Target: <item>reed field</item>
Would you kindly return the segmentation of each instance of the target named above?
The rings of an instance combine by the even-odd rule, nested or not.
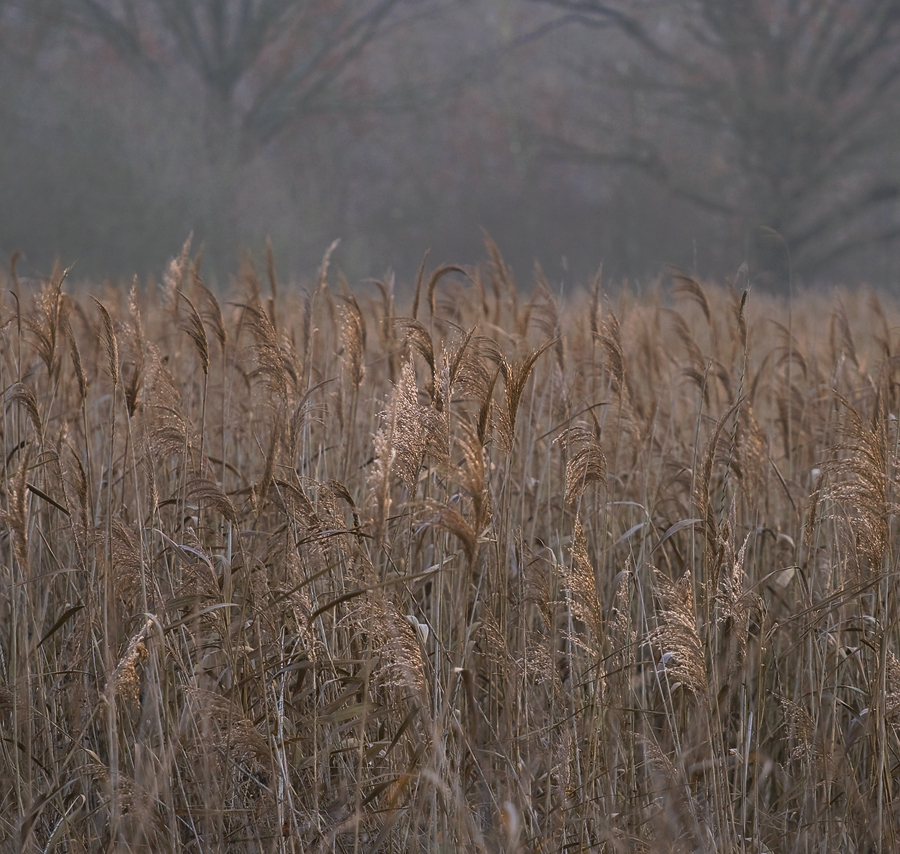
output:
[[[8,275],[0,302],[0,443],[0,850],[13,852],[888,852],[900,849],[900,482],[900,313],[895,302],[866,288],[777,298],[747,286],[745,270],[730,284],[675,277],[637,291],[598,280],[563,296],[538,271],[515,282],[491,242],[479,269],[423,265],[418,283],[349,285],[326,259],[306,288],[279,282],[272,257],[241,267],[227,293],[212,293],[188,244],[159,284],[131,290],[69,280],[61,270],[42,283]]]

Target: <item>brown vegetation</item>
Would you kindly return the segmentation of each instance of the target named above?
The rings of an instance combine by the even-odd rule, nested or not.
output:
[[[539,271],[531,298],[521,295],[496,250],[481,270],[422,269],[413,309],[404,316],[389,279],[375,296],[353,295],[325,261],[310,292],[289,289],[245,264],[228,302],[205,287],[187,246],[157,291],[98,292],[95,301],[64,285],[61,271],[31,291],[13,275],[0,310],[3,475],[0,508],[0,798],[0,837],[6,850],[62,851],[896,851],[900,822],[894,795],[900,769],[900,613],[894,564],[899,360],[892,308],[863,290],[784,302],[683,278],[672,288],[604,296],[599,276],[591,292],[560,302]]]

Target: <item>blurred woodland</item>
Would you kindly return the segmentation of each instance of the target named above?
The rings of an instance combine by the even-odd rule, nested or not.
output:
[[[80,276],[156,275],[192,232],[209,279],[223,282],[242,252],[260,253],[268,236],[284,276],[311,272],[331,240],[342,239],[335,260],[351,278],[382,275],[389,266],[408,280],[430,246],[433,262],[473,263],[481,258],[484,228],[524,280],[536,260],[559,287],[586,280],[602,262],[606,280],[651,277],[670,264],[702,277],[725,275],[747,259],[754,282],[778,291],[794,283],[867,282],[893,289],[900,269],[900,0],[620,0],[142,0],[0,0],[0,187],[0,256],[21,250],[20,273],[46,276],[56,259]]]

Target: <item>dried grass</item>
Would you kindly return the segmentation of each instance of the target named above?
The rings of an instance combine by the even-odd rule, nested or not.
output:
[[[896,305],[859,291],[796,298],[785,328],[783,302],[676,275],[674,287],[605,295],[599,273],[590,290],[560,300],[537,268],[533,293],[525,298],[492,241],[483,268],[422,267],[408,314],[388,278],[374,297],[330,282],[332,245],[307,293],[278,280],[270,250],[263,283],[246,260],[231,299],[206,287],[188,241],[157,289],[105,290],[93,301],[59,269],[32,295],[16,280],[0,303],[3,473],[0,494],[0,817],[1,850],[336,851],[893,851],[900,845],[896,758],[900,753],[900,615],[896,583],[898,432]]]

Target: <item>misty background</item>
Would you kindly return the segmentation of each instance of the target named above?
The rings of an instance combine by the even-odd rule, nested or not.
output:
[[[20,273],[46,276],[57,259],[79,277],[156,276],[192,232],[208,278],[225,283],[245,251],[259,256],[270,236],[279,272],[285,279],[311,276],[332,239],[342,239],[334,259],[351,279],[382,275],[390,267],[408,282],[430,246],[432,262],[473,263],[484,259],[483,230],[491,235],[522,283],[538,261],[552,282],[584,283],[603,265],[604,280],[643,280],[672,265],[705,278],[729,276],[747,259],[754,281],[777,291],[794,284],[867,283],[892,290],[900,280],[900,0],[620,0],[145,0],[0,0],[0,257],[21,250]]]

